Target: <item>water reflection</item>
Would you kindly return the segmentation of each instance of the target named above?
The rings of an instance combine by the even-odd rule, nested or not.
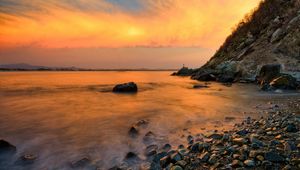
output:
[[[70,169],[70,162],[87,156],[93,161],[93,165],[105,168],[111,167],[123,161],[127,152],[132,151],[138,153],[140,157],[145,159],[144,150],[148,144],[155,143],[160,147],[168,143],[175,147],[180,144],[187,144],[186,138],[189,133],[195,134],[212,129],[226,129],[232,126],[236,120],[244,118],[243,112],[252,112],[255,104],[254,96],[257,91],[256,86],[246,85],[235,85],[228,87],[218,84],[209,84],[210,88],[196,89],[191,88],[196,82],[187,78],[171,77],[169,72],[23,72],[11,72],[7,73],[1,72],[0,77],[0,130],[0,137],[10,141],[18,147],[16,157],[3,167],[10,169],[24,169],[14,163],[22,153],[35,153],[39,158],[28,168],[39,169],[47,168],[52,169]],[[133,81],[138,84],[140,91],[136,94],[116,94],[110,92],[114,84]],[[132,124],[141,119],[146,119],[150,121],[149,125],[145,128],[141,128],[138,137],[133,139],[128,136],[128,131]],[[155,134],[155,138],[149,143],[142,138],[149,130]],[[235,118],[229,121],[224,121],[226,116]]]

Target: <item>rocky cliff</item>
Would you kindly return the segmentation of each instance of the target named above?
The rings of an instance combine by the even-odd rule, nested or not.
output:
[[[257,9],[247,16],[238,24],[236,28],[214,55],[205,65],[195,71],[191,74],[193,79],[199,79],[199,75],[209,72],[215,73],[211,75],[225,75],[220,80],[234,79],[238,78],[241,79],[254,80],[262,66],[268,64],[280,64],[282,67],[282,71],[291,74],[299,80],[300,78],[300,0],[266,0],[261,2]]]

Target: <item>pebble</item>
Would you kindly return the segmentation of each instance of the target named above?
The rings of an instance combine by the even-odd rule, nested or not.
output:
[[[252,160],[245,160],[244,163],[247,167],[254,167],[255,166],[255,162]]]
[[[171,170],[183,170],[182,167],[181,167],[177,165],[173,166],[172,165]]]

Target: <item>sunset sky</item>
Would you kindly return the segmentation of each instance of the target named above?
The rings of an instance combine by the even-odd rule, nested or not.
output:
[[[197,67],[206,62],[223,42],[232,29],[244,16],[257,6],[260,0],[0,0],[0,64],[17,63],[27,63],[35,65],[56,66],[72,66],[88,68],[178,68],[184,64],[191,67]]]

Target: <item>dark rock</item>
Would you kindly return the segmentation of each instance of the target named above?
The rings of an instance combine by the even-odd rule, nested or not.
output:
[[[8,142],[4,140],[0,140],[0,154],[4,154],[9,153],[14,154],[16,151],[16,147]]]
[[[291,123],[287,125],[285,129],[286,132],[298,132],[298,129],[294,123]]]
[[[111,170],[123,170],[123,169],[117,166],[115,166],[111,168],[108,169]]]
[[[187,162],[183,160],[181,160],[175,163],[177,164],[174,165],[179,165],[181,167],[185,167],[187,164]]]
[[[270,169],[270,170],[274,168],[272,162],[268,161],[264,161],[263,160],[262,165],[264,168],[264,169],[268,170],[266,169]]]
[[[142,120],[144,119],[140,120],[135,124],[137,127],[146,127],[149,123],[149,121],[147,120]]]
[[[166,156],[160,159],[160,164],[162,168],[164,168],[168,166],[171,160],[169,156]]]
[[[196,143],[190,146],[190,151],[194,153],[200,152],[199,147],[200,144],[198,143]]]
[[[241,161],[237,160],[233,160],[232,163],[232,167],[235,168],[243,166],[243,163]]]
[[[252,160],[245,160],[244,163],[247,167],[254,167],[255,166],[255,162]]]
[[[148,131],[150,132],[147,132],[143,138],[143,141],[146,143],[150,143],[154,141],[156,136],[152,131]]]
[[[145,155],[147,156],[151,156],[156,154],[157,152],[158,146],[156,145],[151,145],[147,146],[147,147],[145,151]]]
[[[214,74],[210,73],[201,73],[201,74],[193,76],[192,75],[192,79],[194,79],[200,81],[216,81],[216,76]]]
[[[179,70],[177,71],[179,72],[172,73],[172,76],[190,76],[193,72],[195,70],[191,69],[187,68],[189,67],[184,67],[184,66]]]
[[[223,134],[218,133],[214,133],[209,135],[208,134],[208,138],[213,138],[211,139],[219,140],[223,138]]]
[[[194,140],[193,136],[189,135],[187,138],[188,143],[191,144],[192,144]]]
[[[172,162],[175,163],[178,161],[179,161],[183,158],[182,157],[178,152],[174,153],[170,156]]]
[[[139,133],[138,129],[136,127],[132,126],[129,131],[130,132],[128,132],[131,137],[136,137]]]
[[[137,85],[133,82],[129,82],[130,83],[119,84],[117,85],[113,88],[113,92],[124,93],[134,93],[138,91],[138,89]]]
[[[210,87],[206,85],[197,84],[192,87],[195,89],[206,88]]]
[[[178,149],[184,149],[184,144],[183,146],[182,144],[178,146]]]
[[[131,164],[136,164],[140,163],[141,159],[140,158],[136,153],[132,152],[128,152],[125,157],[124,160],[126,163]]]
[[[153,162],[159,163],[161,158],[162,158],[168,155],[167,152],[161,152],[156,154],[155,154],[152,161]]]
[[[297,147],[294,142],[290,141],[286,141],[284,144],[284,150],[287,152],[289,152],[297,150]]]
[[[275,78],[280,76],[281,66],[280,64],[270,64],[266,65],[262,66],[262,67],[258,76],[257,75],[257,79],[260,84],[269,83]]]
[[[218,157],[216,154],[212,154],[209,159],[208,162],[210,164],[216,164],[219,158]]]
[[[235,138],[232,140],[233,144],[240,145],[240,146],[247,142],[247,140],[243,138]]]
[[[230,75],[222,74],[218,76],[216,80],[217,81],[223,83],[230,83],[234,82],[235,78],[233,75]]]
[[[136,158],[138,156],[133,152],[128,152],[125,157],[125,159],[129,159]]]
[[[272,162],[284,162],[285,160],[283,157],[276,152],[274,151],[268,151],[270,152],[266,152],[264,158],[265,156],[265,160]]]
[[[71,162],[71,167],[76,168],[83,167],[87,166],[90,162],[90,159],[88,157],[84,157],[79,160]],[[36,159],[35,157],[34,159]]]
[[[171,170],[183,170],[182,167],[181,167],[177,165],[173,166],[172,165]]]
[[[274,79],[270,82],[270,87],[274,89],[283,89],[292,90],[296,90],[297,86],[298,86],[297,79],[290,75],[285,74],[283,75],[282,75]]]
[[[244,136],[248,134],[248,131],[244,129],[242,130],[241,130],[235,133],[241,136]]]
[[[209,159],[211,154],[208,152],[204,152],[206,153],[202,153],[199,158],[201,158],[199,159],[203,162],[207,162]]]
[[[171,145],[170,144],[166,144],[162,147],[162,151],[163,150],[167,152],[171,149]]]

